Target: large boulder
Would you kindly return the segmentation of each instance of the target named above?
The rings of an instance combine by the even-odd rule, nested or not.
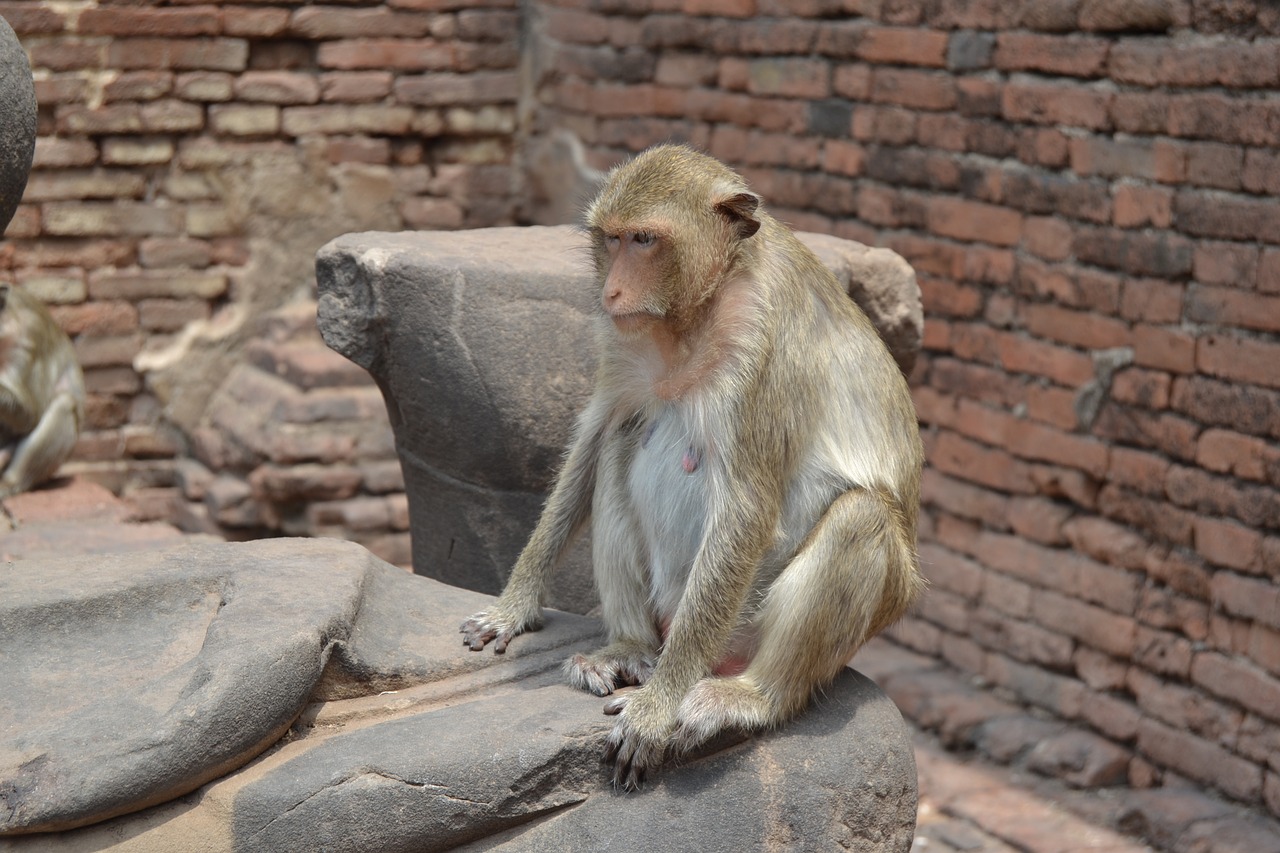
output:
[[[568,654],[603,642],[597,621],[552,611],[543,630],[517,639],[505,655],[469,652],[461,643],[457,623],[492,599],[397,570],[355,545],[329,540],[274,539],[242,544],[195,544],[158,552],[15,561],[0,576],[0,784],[0,848],[24,851],[162,851],[323,850],[327,851],[763,849],[773,843],[816,849],[905,852],[911,845],[916,807],[915,771],[909,732],[891,701],[870,681],[850,669],[794,723],[754,739],[732,738],[655,773],[643,793],[627,796],[612,791],[600,758],[612,720],[602,714],[603,700],[565,686],[558,666]]]
[[[574,420],[590,393],[595,359],[591,318],[598,298],[582,233],[570,226],[442,232],[348,234],[329,243],[317,255],[320,330],[328,345],[370,371],[384,395],[405,476],[415,570],[452,584],[490,593],[498,593],[537,519],[569,439]],[[874,322],[903,371],[909,373],[920,346],[923,323],[918,288],[911,267],[895,253],[819,234],[801,234]],[[554,580],[549,600],[555,607],[584,613],[595,604],[586,541],[572,552]]]
[[[37,132],[37,104],[33,80],[26,53],[9,24],[0,17],[0,235],[4,232],[16,209],[25,189],[32,163]]]

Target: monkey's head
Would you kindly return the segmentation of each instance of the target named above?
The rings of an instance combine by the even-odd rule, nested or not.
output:
[[[716,160],[683,146],[663,145],[649,149],[609,173],[601,190],[586,212],[586,223],[592,242],[592,251],[602,289],[602,305],[621,332],[645,331],[657,321],[664,321],[679,329],[693,322],[698,310],[735,271],[744,245],[761,227],[760,198],[749,190],[743,178]]]

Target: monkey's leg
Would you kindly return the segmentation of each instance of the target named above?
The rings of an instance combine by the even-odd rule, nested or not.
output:
[[[853,489],[838,497],[811,532],[804,546],[768,590],[756,621],[761,635],[756,654],[743,674],[728,678],[709,677],[698,681],[685,697],[678,712],[677,747],[694,747],[728,728],[756,730],[780,723],[804,708],[816,689],[832,681],[860,645],[876,631],[897,619],[909,604],[919,587],[913,543],[892,500],[873,490]]]
[[[571,684],[599,696],[611,694],[616,686],[642,684],[648,680],[657,661],[660,639],[648,602],[648,576],[643,560],[645,549],[624,488],[625,467],[622,457],[611,454],[602,464],[602,475],[598,482],[593,511],[593,568],[609,639],[609,644],[589,655],[577,654],[566,661],[564,668]]]
[[[42,415],[34,430],[16,444],[12,457],[0,477],[0,498],[25,491],[52,476],[74,448],[78,435],[75,400],[69,392],[56,395]]]

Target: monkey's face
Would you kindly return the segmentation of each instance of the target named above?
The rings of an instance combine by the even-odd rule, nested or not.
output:
[[[669,288],[665,286],[671,279],[669,264],[672,255],[669,235],[652,226],[647,227],[601,230],[598,235],[600,260],[604,280],[601,295],[601,305],[618,330],[624,334],[647,332],[656,323],[666,319],[670,310]]]

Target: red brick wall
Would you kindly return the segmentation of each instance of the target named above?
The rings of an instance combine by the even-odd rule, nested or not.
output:
[[[541,6],[547,37],[539,128],[573,128],[601,166],[668,137],[688,140],[740,168],[778,214],[795,225],[895,248],[918,270],[926,314],[926,351],[912,380],[929,455],[921,554],[931,586],[916,614],[892,632],[895,641],[946,660],[1033,705],[1091,727],[1132,752],[1131,777],[1138,785],[1186,777],[1280,814],[1280,300],[1280,11],[1262,2],[997,2],[993,0],[684,0],[606,3],[547,0]]]
[[[74,341],[88,387],[87,423],[70,470],[97,479],[127,498],[143,517],[179,517],[186,525],[238,535],[333,532],[345,528],[395,562],[408,562],[402,496],[388,498],[382,462],[394,458],[390,440],[312,442],[294,433],[315,425],[274,421],[270,442],[240,441],[214,421],[227,410],[208,406],[261,330],[261,316],[308,294],[316,248],[344,231],[481,226],[515,222],[519,186],[513,160],[518,56],[516,0],[398,0],[325,6],[290,0],[207,3],[125,0],[69,4],[29,0],[0,0],[0,13],[16,30],[31,59],[39,105],[39,137],[25,198],[0,245],[0,279],[14,279],[43,298]],[[271,408],[308,391],[338,393],[320,367],[272,396],[236,404]],[[341,464],[368,474],[336,484],[296,472]],[[373,387],[347,388],[357,413]],[[186,463],[192,453],[209,471]]]
[[[917,613],[892,632],[896,641],[954,664],[1027,703],[1090,727],[1129,751],[1135,785],[1189,779],[1280,814],[1280,241],[1280,11],[1262,0],[789,0],[539,0],[525,8],[527,77],[518,77],[515,4],[408,0],[327,7],[261,0],[205,6],[128,2],[86,8],[0,1],[34,59],[42,108],[36,170],[0,268],[54,303],[86,366],[92,397],[81,459],[136,489],[175,487],[174,463],[198,425],[182,421],[184,385],[133,367],[139,351],[185,346],[192,319],[214,343],[228,304],[257,313],[305,286],[308,252],[343,229],[490,225],[521,218],[516,125],[527,115],[535,134],[566,127],[583,139],[598,166],[663,139],[689,140],[738,167],[791,224],[897,249],[918,269],[927,315],[926,349],[913,381],[929,454],[921,553],[932,586]],[[330,523],[397,508],[349,494],[361,479],[347,472],[328,507],[303,514]],[[205,503],[233,515],[252,492],[233,481]]]

